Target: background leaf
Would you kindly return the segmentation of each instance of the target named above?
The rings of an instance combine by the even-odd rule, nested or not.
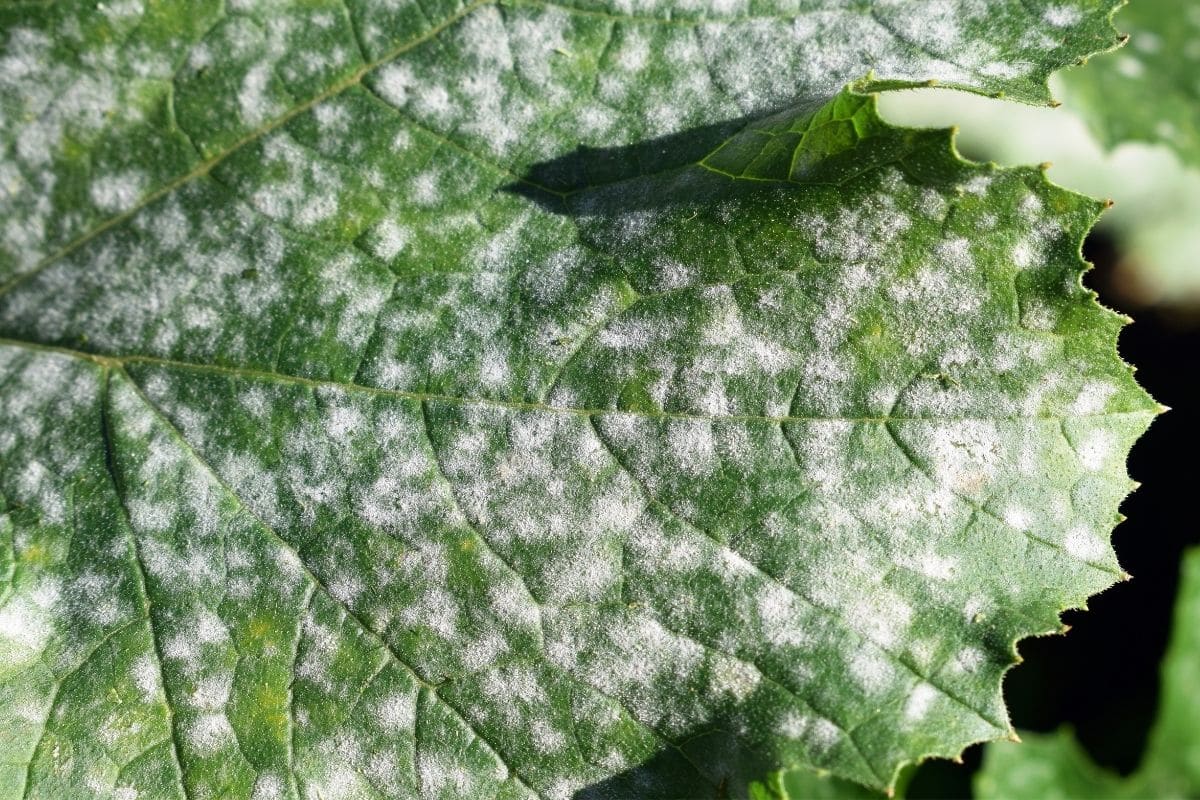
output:
[[[1136,0],[1123,9],[1117,18],[1118,27],[1129,36],[1129,44],[1115,53],[1091,60],[1085,68],[1066,70],[1062,75],[1066,103],[1079,108],[1085,115],[1099,139],[1111,148],[1128,141],[1162,143],[1174,149],[1186,164],[1200,165],[1200,90],[1195,81],[1195,65],[1200,62],[1200,9],[1185,0]]]
[[[1068,731],[1027,737],[1022,746],[989,745],[982,772],[976,777],[976,790],[982,798],[1045,797],[1069,798],[1120,797],[1192,797],[1200,790],[1200,738],[1195,721],[1200,710],[1200,697],[1195,689],[1200,679],[1200,572],[1200,550],[1192,549],[1184,559],[1171,643],[1163,665],[1160,711],[1140,768],[1126,779],[1097,768]]]

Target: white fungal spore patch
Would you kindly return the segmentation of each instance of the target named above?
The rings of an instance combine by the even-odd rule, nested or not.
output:
[[[1115,571],[1103,523],[1114,516],[1122,450],[1150,407],[1078,320],[1085,303],[1072,257],[1087,204],[1019,171],[962,164],[935,133],[896,133],[846,83],[863,79],[940,82],[1037,101],[1049,67],[1088,55],[1077,32],[1103,14],[1063,2],[1030,17],[978,0],[803,4],[709,0],[447,6],[372,0],[340,5],[236,0],[188,16],[125,0],[58,12],[17,7],[0,50],[0,606],[0,725],[36,791],[126,797],[140,773],[130,758],[177,760],[192,794],[275,797],[576,796],[621,776],[618,792],[690,796],[743,792],[737,767],[763,755],[876,786],[899,763],[1005,733],[995,677],[1028,625],[1105,586]],[[653,770],[678,745],[699,763],[671,762],[669,786]],[[109,759],[69,787],[83,753]]]

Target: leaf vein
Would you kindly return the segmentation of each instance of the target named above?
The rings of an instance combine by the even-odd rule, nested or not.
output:
[[[299,566],[309,581],[327,597],[367,635],[381,645],[392,660],[406,670],[412,678],[455,714],[505,765],[519,783],[532,793],[540,797],[522,777],[515,768],[486,737],[480,735],[455,706],[449,703],[438,691],[438,687],[426,679],[392,647],[382,634],[349,606],[338,599],[319,577],[308,566],[294,547],[252,509],[241,498],[201,456],[175,425],[158,408],[149,398],[138,383],[127,372],[121,371],[142,402],[179,443],[192,460],[254,521],[256,525],[280,546],[297,558]]]
[[[989,725],[1007,731],[1007,726],[990,719],[984,713],[941,685],[930,676],[922,673],[906,660],[870,637],[857,632],[838,610],[820,603],[768,571],[720,538],[674,511],[665,503],[638,477],[613,448],[593,420],[593,429],[603,445],[621,467],[639,486],[650,502],[681,522],[684,526],[705,536],[720,548],[749,566],[759,575],[780,587],[811,608],[825,614],[844,626],[849,631],[878,650],[890,660],[958,704],[969,710]]]

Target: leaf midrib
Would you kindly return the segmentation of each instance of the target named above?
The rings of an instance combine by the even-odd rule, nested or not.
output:
[[[313,588],[327,597],[346,613],[368,636],[380,644],[387,658],[402,667],[419,687],[444,706],[509,769],[509,777],[539,798],[543,798],[495,743],[477,727],[456,704],[441,693],[442,684],[429,681],[393,647],[382,632],[378,631],[351,607],[336,598],[323,580],[304,560],[289,541],[258,515],[226,481],[144,391],[143,387],[121,366],[104,366],[106,385],[114,368],[122,375],[140,401],[154,418],[159,421],[193,461],[254,520],[256,526],[296,557]],[[868,757],[854,735],[854,729],[845,727],[828,714],[816,709],[811,698],[799,693],[775,677],[756,662],[726,651],[688,633],[670,626],[656,615],[648,615],[674,635],[686,639],[704,649],[749,665],[767,680],[813,711],[836,725],[873,776],[884,786],[888,782]],[[926,675],[902,657],[870,638],[863,637],[886,657],[999,731],[1011,725],[998,723],[941,684],[932,673]],[[648,503],[656,505],[688,527],[723,548],[730,547],[711,534],[680,517],[643,484],[636,477],[609,446],[592,420],[591,427],[612,456],[639,486]],[[748,559],[735,549],[730,548],[731,552],[751,566],[753,570],[817,611],[846,624],[840,613],[817,602]],[[637,721],[670,747],[678,751],[701,777],[707,779],[703,770],[679,745],[633,713],[624,702],[610,697]],[[475,533],[489,550],[524,582],[524,578],[495,551],[487,537],[475,528]],[[442,471],[431,437],[428,441],[437,469]],[[595,692],[600,689],[585,680],[582,684]],[[453,482],[443,473],[442,477],[453,489]],[[580,679],[567,673],[572,681]],[[540,611],[543,605],[534,599]]]
[[[58,355],[97,364],[105,368],[123,369],[128,365],[145,365],[185,371],[210,373],[229,377],[289,384],[406,399],[417,403],[432,402],[463,406],[477,405],[516,411],[532,411],[573,415],[588,418],[599,416],[626,416],[650,419],[777,424],[800,423],[853,423],[886,425],[895,422],[1014,422],[1019,421],[1057,423],[1067,420],[1155,415],[1155,409],[1137,409],[1069,414],[1020,415],[904,416],[890,414],[870,416],[836,415],[699,414],[694,412],[560,406],[539,402],[393,389],[346,381],[312,378],[276,371],[196,362],[145,355],[110,356],[60,346],[0,337],[0,346]]]

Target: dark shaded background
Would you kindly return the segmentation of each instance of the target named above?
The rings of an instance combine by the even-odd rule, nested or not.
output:
[[[1125,774],[1136,769],[1157,710],[1160,664],[1168,641],[1182,549],[1200,542],[1194,501],[1197,491],[1194,444],[1200,440],[1200,369],[1196,369],[1200,345],[1200,310],[1140,306],[1128,275],[1135,268],[1107,235],[1093,233],[1084,245],[1085,256],[1096,265],[1085,279],[1104,305],[1134,317],[1136,322],[1123,330],[1119,345],[1124,360],[1137,366],[1139,383],[1172,411],[1159,417],[1130,453],[1129,474],[1144,485],[1126,500],[1121,510],[1129,517],[1114,533],[1114,546],[1124,568],[1135,577],[1092,599],[1089,611],[1067,612],[1063,620],[1073,628],[1068,635],[1025,640],[1018,649],[1026,661],[1008,673],[1003,690],[1017,729],[1049,732],[1068,724],[1098,764]],[[983,755],[978,745],[967,752],[962,767],[943,760],[922,765],[909,787],[909,798],[969,798],[970,783]]]

